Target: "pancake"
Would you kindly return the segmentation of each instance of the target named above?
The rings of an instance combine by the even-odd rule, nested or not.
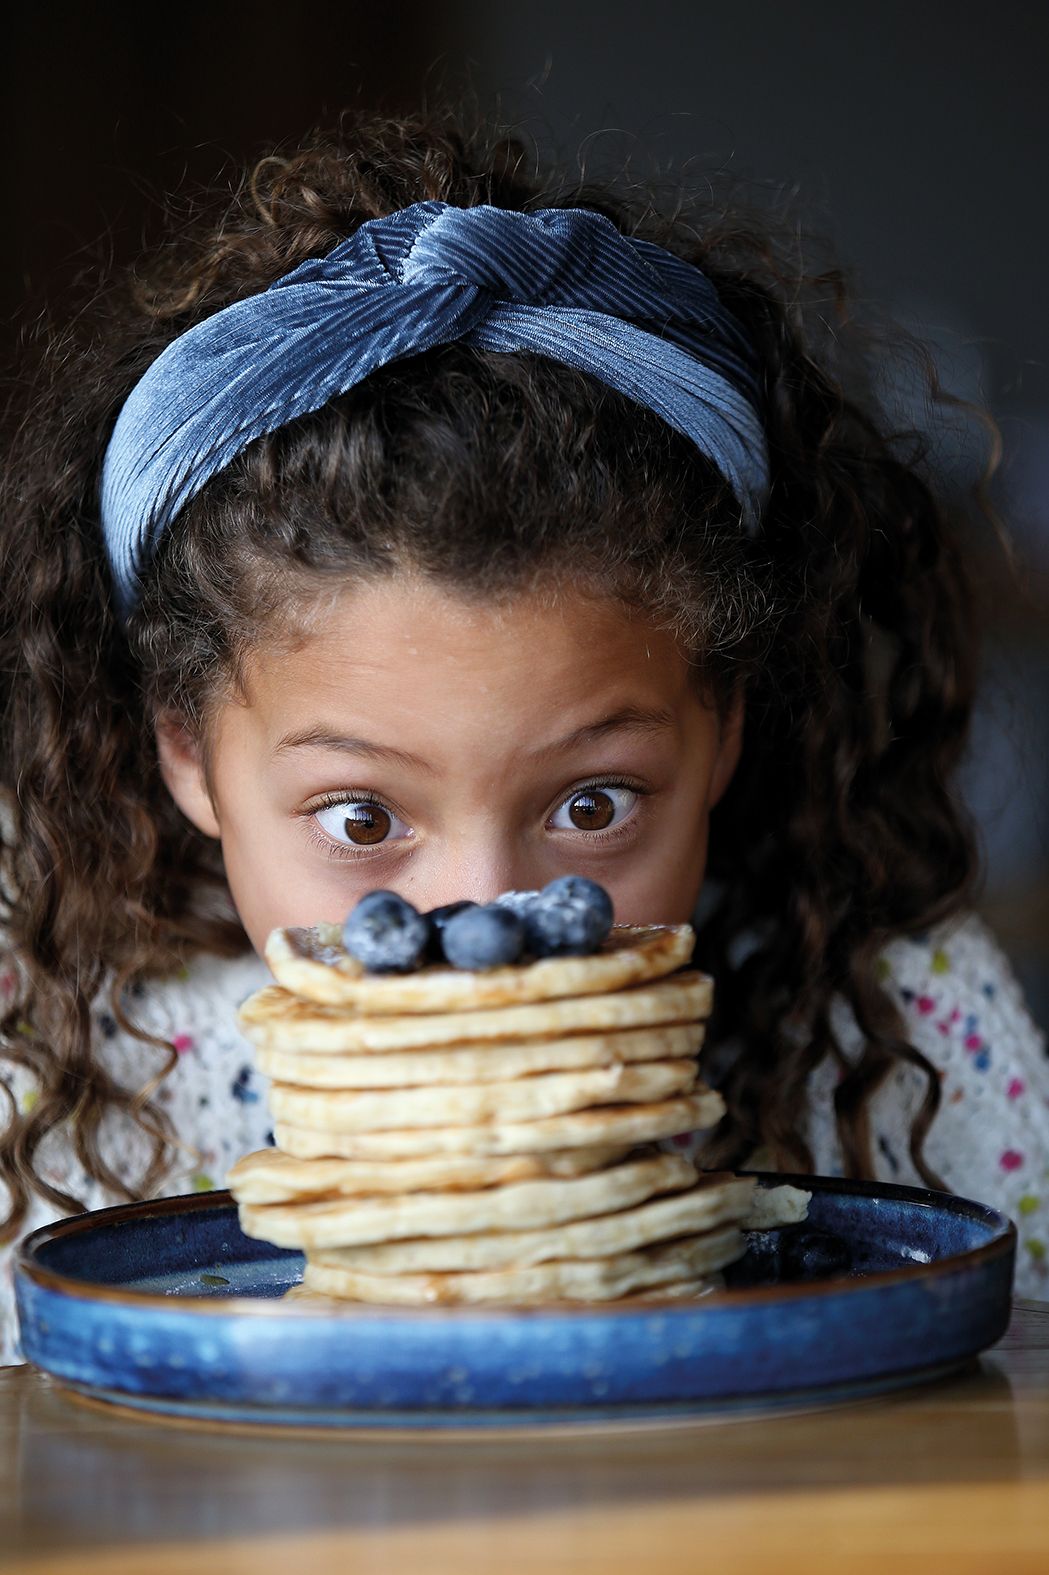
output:
[[[310,1261],[326,1267],[380,1274],[460,1271],[527,1266],[556,1259],[603,1258],[680,1236],[696,1234],[739,1221],[754,1187],[753,1179],[714,1174],[698,1178],[687,1190],[602,1215],[541,1228],[488,1231],[459,1235],[405,1240],[311,1251]]]
[[[398,1240],[421,1235],[428,1236],[545,1226],[621,1210],[658,1194],[691,1186],[697,1178],[694,1166],[679,1155],[654,1155],[627,1161],[584,1177],[541,1179],[473,1192],[414,1193],[397,1196],[329,1199],[317,1202],[238,1206],[243,1233],[281,1246],[311,1249]]]
[[[587,1174],[623,1158],[630,1150],[624,1147],[595,1145],[588,1148],[506,1156],[430,1155],[413,1159],[359,1160],[336,1158],[297,1158],[272,1147],[243,1156],[229,1170],[226,1181],[239,1203],[260,1204],[318,1200],[323,1198],[440,1190],[465,1191],[523,1180]]]
[[[470,1126],[390,1130],[351,1133],[304,1129],[278,1120],[274,1128],[276,1145],[287,1153],[304,1158],[396,1159],[438,1154],[496,1156],[585,1147],[595,1144],[633,1144],[652,1141],[715,1125],[725,1111],[720,1094],[707,1090],[650,1104],[602,1106],[531,1121],[514,1122],[496,1121]]]
[[[429,964],[405,973],[373,974],[343,948],[339,925],[330,924],[307,927],[283,927],[272,930],[265,945],[265,958],[279,984],[305,1000],[355,1008],[370,1015],[436,1014],[451,1011],[466,1012],[612,991],[667,975],[690,960],[695,938],[691,925],[614,926],[596,952],[582,956],[556,956],[484,970],[459,969],[445,963]]]
[[[698,1074],[696,1061],[692,1058],[673,1061],[618,1065],[537,1075],[506,1082],[374,1090],[315,1089],[280,1083],[270,1087],[269,1108],[277,1120],[307,1129],[348,1133],[376,1132],[399,1129],[461,1127],[496,1119],[507,1122],[525,1122],[605,1104],[650,1103],[693,1090]]]
[[[255,1055],[260,1071],[273,1080],[317,1088],[366,1089],[498,1082],[545,1072],[610,1066],[622,1063],[672,1060],[695,1054],[703,1040],[703,1025],[694,1024],[577,1035],[531,1041],[486,1041],[450,1048],[422,1049],[373,1055],[331,1054],[258,1048]]]
[[[380,1276],[307,1262],[303,1282],[304,1290],[380,1304],[417,1306],[492,1303],[536,1306],[564,1300],[598,1302],[617,1299],[635,1291],[697,1279],[735,1260],[745,1247],[740,1231],[729,1227],[712,1233],[600,1259],[562,1260],[522,1268],[459,1273]]]
[[[666,979],[610,993],[465,1012],[453,1011],[438,1015],[372,1016],[351,1007],[339,1007],[303,1000],[281,985],[268,985],[255,992],[238,1008],[237,1019],[242,1032],[255,1045],[286,1053],[337,1054],[369,1054],[506,1041],[523,1042],[652,1026],[695,1025],[709,1015],[713,987],[708,975],[687,969]]]

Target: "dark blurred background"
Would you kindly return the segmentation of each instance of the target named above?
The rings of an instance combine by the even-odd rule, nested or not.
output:
[[[928,340],[947,389],[986,405],[999,423],[1005,452],[990,495],[1011,529],[1019,571],[1012,576],[990,530],[973,540],[991,616],[982,699],[962,783],[981,824],[989,873],[980,907],[1012,959],[1038,1022],[1049,1023],[1049,328],[1044,282],[1049,238],[1044,172],[1049,145],[1049,9],[1003,0],[991,9],[967,0],[838,4],[763,0],[579,4],[534,0],[526,7],[451,0],[439,8],[413,0],[382,6],[323,0],[149,7],[52,2],[13,10],[7,23],[3,201],[11,223],[0,276],[0,307],[9,344],[45,303],[60,318],[65,291],[110,256],[128,260],[158,231],[162,194],[233,183],[243,162],[334,118],[343,105],[366,102],[394,112],[459,83],[517,127],[538,153],[599,174],[733,175],[753,203],[790,201],[803,223],[830,239],[865,304]],[[903,363],[884,374],[883,400],[903,422],[934,428],[936,462],[948,484],[962,486],[982,469],[989,447],[979,424],[934,419]]]

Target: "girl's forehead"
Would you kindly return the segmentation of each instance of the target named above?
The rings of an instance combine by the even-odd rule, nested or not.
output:
[[[618,683],[625,677],[674,688],[688,681],[689,663],[672,635],[616,600],[565,584],[494,600],[466,596],[430,581],[396,575],[328,595],[310,610],[294,644],[261,645],[247,665],[247,689],[282,696],[291,688],[362,687],[366,681],[429,689],[452,680],[458,685],[474,682],[484,690],[511,689],[527,677],[526,691],[548,681],[569,688]]]
[[[659,719],[671,730],[685,709],[695,705],[694,675],[674,637],[612,599],[564,586],[493,602],[467,597],[428,581],[395,576],[349,589],[312,610],[308,627],[292,648],[260,647],[245,669],[244,695],[256,725],[276,744],[313,726],[372,725],[388,735],[470,736],[470,732],[551,739],[615,714],[633,712],[654,730]]]

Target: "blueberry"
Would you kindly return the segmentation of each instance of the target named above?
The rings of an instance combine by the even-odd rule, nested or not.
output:
[[[613,918],[613,903],[604,888],[586,877],[568,875],[548,882],[524,914],[526,946],[537,957],[560,955],[584,955],[596,951],[610,930]]]
[[[431,909],[424,915],[429,925],[429,934],[426,955],[427,960],[441,962],[445,960],[442,944],[442,936],[444,928],[450,918],[465,909],[477,905],[470,901],[462,900]]]
[[[429,922],[408,901],[391,891],[377,890],[364,895],[345,919],[342,937],[346,950],[370,971],[378,973],[410,971],[418,966],[423,956],[430,933]]]
[[[524,923],[510,908],[493,903],[483,905],[471,905],[455,915],[447,922],[442,933],[444,957],[456,968],[485,969],[513,963],[520,959],[524,946]]]
[[[539,891],[535,889],[529,890],[509,890],[498,895],[494,900],[495,904],[501,907],[506,907],[523,917],[539,896]]]

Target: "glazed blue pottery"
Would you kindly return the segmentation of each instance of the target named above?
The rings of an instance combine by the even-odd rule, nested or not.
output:
[[[34,1231],[20,1246],[16,1291],[24,1355],[64,1385],[88,1397],[157,1414],[208,1421],[304,1427],[465,1427],[716,1414],[827,1403],[911,1384],[955,1369],[1002,1336],[1009,1320],[1016,1230],[1004,1216],[979,1203],[925,1190],[833,1180],[761,1175],[764,1185],[786,1180],[812,1189],[809,1217],[803,1224],[749,1235],[748,1254],[726,1273],[728,1288],[695,1301],[408,1309],[349,1304],[334,1311],[279,1299],[302,1276],[302,1256],[242,1235],[229,1193],[208,1193],[98,1211]]]

